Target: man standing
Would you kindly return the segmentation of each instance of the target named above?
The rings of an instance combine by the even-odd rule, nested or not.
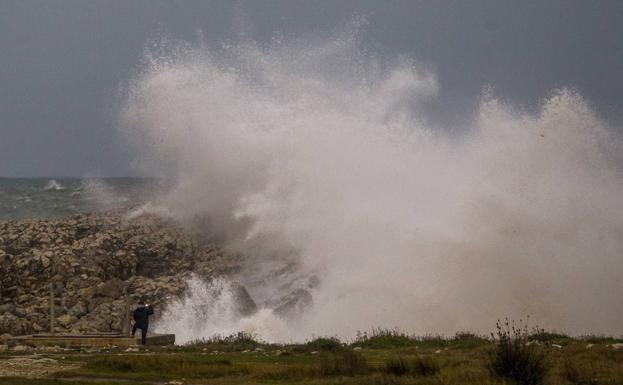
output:
[[[132,331],[133,338],[137,329],[141,329],[141,341],[142,345],[146,345],[146,339],[149,322],[149,316],[154,314],[152,307],[148,305],[146,306],[143,301],[139,301],[138,306],[133,313],[133,318],[135,322]]]

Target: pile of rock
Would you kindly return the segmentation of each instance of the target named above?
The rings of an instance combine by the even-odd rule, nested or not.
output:
[[[146,215],[130,220],[120,213],[100,213],[79,215],[59,220],[28,220],[0,223],[0,334],[19,335],[49,331],[51,293],[55,297],[55,332],[68,332],[121,331],[128,300],[133,304],[141,298],[157,306],[164,304],[171,296],[179,296],[185,291],[187,278],[193,273],[206,278],[235,272],[241,265],[240,257],[227,253],[213,245],[203,245],[174,224],[155,217]]]

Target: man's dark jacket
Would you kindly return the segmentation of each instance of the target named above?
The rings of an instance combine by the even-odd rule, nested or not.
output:
[[[134,320],[137,326],[141,327],[143,326],[147,327],[149,322],[149,316],[153,314],[154,313],[152,308],[150,307],[139,307],[134,310],[133,315]]]

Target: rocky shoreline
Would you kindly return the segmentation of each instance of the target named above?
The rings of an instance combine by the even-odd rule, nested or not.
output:
[[[128,300],[133,304],[141,298],[159,307],[172,297],[183,295],[188,278],[193,274],[205,279],[235,273],[241,268],[241,256],[226,252],[216,245],[205,245],[174,223],[147,214],[130,220],[121,212],[106,212],[75,215],[64,219],[32,219],[0,223],[0,335],[18,335],[49,332],[51,293],[54,297],[55,333],[75,333],[123,331]],[[248,296],[241,286],[241,296]]]

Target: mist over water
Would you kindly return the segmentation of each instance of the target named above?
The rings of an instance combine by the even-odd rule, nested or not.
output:
[[[240,277],[257,303],[266,303],[283,287],[285,277],[262,278],[285,263],[295,263],[298,277],[315,275],[319,282],[311,289],[314,303],[301,318],[282,320],[264,311],[242,322],[221,306],[228,301],[214,294],[213,283],[191,283],[192,298],[176,302],[159,327],[199,337],[250,327],[268,340],[303,339],[314,334],[348,336],[376,326],[397,327],[412,333],[453,333],[458,330],[489,332],[498,318],[529,316],[541,326],[576,333],[622,334],[623,206],[620,139],[594,114],[580,95],[568,89],[554,90],[534,114],[500,101],[489,91],[483,92],[478,111],[455,130],[435,130],[420,106],[438,91],[434,74],[421,70],[412,58],[380,58],[360,49],[356,31],[332,37],[285,42],[277,37],[268,47],[252,43],[208,47],[200,43],[162,42],[147,52],[143,67],[130,84],[122,110],[123,136],[134,147],[141,166],[150,173],[173,180],[173,187],[158,199],[159,211],[190,225],[202,224],[200,230],[249,256],[247,271]],[[173,315],[179,312],[205,318],[198,326]]]

